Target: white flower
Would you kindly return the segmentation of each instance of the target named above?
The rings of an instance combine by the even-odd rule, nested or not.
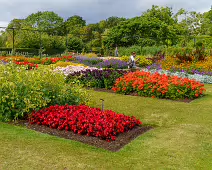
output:
[[[66,76],[70,74],[71,73],[82,71],[88,69],[93,70],[98,68],[94,67],[91,67],[77,66],[69,66],[65,67],[58,67],[55,69],[53,70],[56,72],[64,74]]]
[[[208,84],[212,84],[212,76],[207,75],[191,74],[180,72],[174,72],[174,73],[169,71],[163,70],[158,70],[154,69],[150,70],[146,69],[141,69],[144,71],[152,73],[158,72],[160,74],[164,74],[168,75],[177,76],[183,78],[193,79],[202,83]]]

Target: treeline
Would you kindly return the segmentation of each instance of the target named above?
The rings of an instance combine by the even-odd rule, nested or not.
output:
[[[180,9],[177,13],[173,13],[172,8],[166,7],[152,6],[152,8],[144,12],[139,16],[129,19],[112,16],[105,20],[102,20],[95,24],[86,24],[86,21],[81,17],[76,15],[72,16],[65,20],[56,13],[47,11],[34,13],[23,19],[13,19],[5,30],[0,35],[0,47],[8,48],[39,49],[43,52],[48,51],[48,49],[52,49],[62,51],[68,50],[66,51],[86,52],[91,51],[104,54],[109,53],[117,46],[120,47],[130,47],[135,46],[139,47],[164,46],[193,47],[200,43],[205,48],[212,48],[212,9],[204,13],[198,13],[194,11],[191,12]]]

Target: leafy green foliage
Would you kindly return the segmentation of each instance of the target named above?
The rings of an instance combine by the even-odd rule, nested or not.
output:
[[[0,70],[0,97],[0,120],[6,121],[14,119],[21,118],[32,111],[32,110],[36,110],[56,104],[61,105],[67,104],[76,105],[87,102],[88,99],[84,91],[77,87],[70,86],[65,84],[63,76],[59,74],[55,73],[51,70],[47,68],[40,69],[36,70],[26,70],[25,67],[18,67],[12,64],[7,65],[1,65]]]
[[[5,45],[5,36],[1,35],[0,36],[0,47],[6,46]],[[1,34],[1,30],[0,32]]]
[[[68,46],[67,46],[70,51],[82,52],[82,50],[84,46],[84,44],[80,38],[74,37],[72,39],[71,37],[68,41],[68,45],[67,43]]]
[[[164,48],[163,53],[165,53],[167,57],[168,56],[172,56],[178,58],[180,62],[187,61],[199,61],[203,60],[208,56],[210,55],[210,50],[206,50],[203,45],[202,43],[197,43],[196,48],[186,47],[187,48],[175,47]]]
[[[136,59],[138,61],[139,67],[143,67],[147,66],[152,65],[153,61],[152,63],[152,60],[148,59],[144,56],[137,56]]]
[[[66,20],[64,24],[65,24],[66,29],[67,33],[75,33],[73,34],[79,33],[79,29],[86,25],[86,21],[84,20],[83,19],[83,18],[77,15],[73,15],[75,16],[70,17]]]
[[[30,15],[25,19],[26,25],[28,25],[33,28],[37,28],[39,30],[46,31],[50,34],[52,34],[54,30],[55,29],[59,27],[63,22],[63,18],[61,17],[57,14],[53,12],[48,11],[40,12],[40,11],[36,13],[33,13]]]
[[[149,55],[153,56],[157,54],[162,51],[163,48],[164,50],[164,46],[154,46],[150,47],[148,46],[144,47],[136,45],[129,47],[120,47],[119,50],[119,55],[124,56],[129,56],[133,53],[131,52],[136,52],[137,55],[142,55],[142,56],[146,55],[145,56]]]
[[[50,51],[45,49],[56,49],[63,52],[67,49],[70,51],[90,52],[91,50],[102,55],[108,55],[113,56],[115,47],[127,47],[131,48],[129,51],[119,50],[119,54],[124,55],[130,55],[131,51],[135,46],[140,47],[133,49],[140,55],[147,55],[141,52],[141,47],[162,46],[196,47],[197,43],[202,42],[205,48],[212,48],[211,38],[212,32],[212,23],[211,25],[212,17],[212,9],[202,14],[194,11],[189,12],[184,9],[181,9],[174,14],[172,8],[155,6],[153,4],[152,8],[142,13],[142,15],[129,19],[112,16],[104,20],[99,21],[98,23],[86,25],[86,21],[81,17],[77,15],[71,16],[64,22],[62,17],[55,13],[47,11],[34,13],[23,19],[13,19],[0,37],[0,46],[9,47],[13,47],[13,33],[15,37],[15,48],[34,48],[38,49],[42,48],[41,52],[45,51],[46,54]],[[154,55],[158,53],[158,49],[156,53],[152,51],[150,55]],[[152,49],[147,49],[148,53]],[[41,34],[38,30],[42,31]]]
[[[119,46],[131,46],[137,44],[142,46],[145,45],[149,46],[156,45],[168,45],[167,41],[169,40],[171,45],[176,43],[177,34],[177,30],[175,26],[177,24],[176,22],[172,17],[172,13],[170,8],[166,7],[164,7],[152,6],[152,9],[146,11],[142,16],[133,18],[121,23],[117,26],[116,26],[111,29],[107,39],[104,40],[104,44],[109,47],[110,46],[118,45]]]

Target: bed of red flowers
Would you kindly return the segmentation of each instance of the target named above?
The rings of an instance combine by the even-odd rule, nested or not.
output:
[[[203,95],[203,93],[205,90],[204,85],[199,82],[185,78],[181,78],[176,76],[161,75],[158,73],[150,74],[152,73],[141,71],[137,71],[135,72],[131,72],[127,74],[122,77],[117,79],[115,84],[113,88],[112,89],[113,91],[118,93],[127,94],[136,93],[141,96],[162,98],[171,99],[192,99],[197,98]]]
[[[68,106],[70,105],[60,106],[56,105],[41,110],[33,113],[29,116],[29,124],[35,124],[47,126],[51,128],[61,130],[72,131],[75,133],[83,135],[98,137],[104,140],[110,141],[114,141],[119,133],[123,133],[132,129],[137,126],[143,123],[134,117],[126,116],[122,114],[118,114],[110,110],[101,111],[101,109],[97,108],[92,108],[84,105],[76,106]]]
[[[37,68],[38,68],[38,64],[36,64],[28,62],[15,62],[16,65],[22,65],[26,66],[27,71],[28,70],[31,70]]]
[[[59,61],[71,61],[75,59],[71,56],[63,56],[61,57],[47,58],[41,60],[41,64],[47,65],[52,64],[54,64]]]
[[[22,56],[15,56],[1,57],[0,55],[0,60],[7,62],[13,61],[12,62],[17,64],[20,65],[25,65],[26,63],[33,64],[40,64],[47,65],[54,64],[59,61],[72,61],[76,59],[71,56],[65,56],[50,58],[51,57],[47,58],[48,57],[44,58],[30,58]]]

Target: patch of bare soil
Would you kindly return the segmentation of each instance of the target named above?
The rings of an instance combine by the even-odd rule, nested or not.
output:
[[[152,129],[154,127],[148,126],[137,126],[131,130],[127,132],[119,134],[116,139],[115,141],[108,142],[104,140],[94,137],[82,135],[75,134],[75,133],[71,131],[67,131],[63,130],[61,131],[57,129],[52,129],[48,127],[42,125],[32,124],[34,125],[29,124],[27,120],[20,120],[12,123],[11,124],[19,126],[21,126],[43,133],[55,136],[62,138],[78,141],[83,143],[107,150],[114,152],[116,152],[118,151],[133,140],[144,133]]]

